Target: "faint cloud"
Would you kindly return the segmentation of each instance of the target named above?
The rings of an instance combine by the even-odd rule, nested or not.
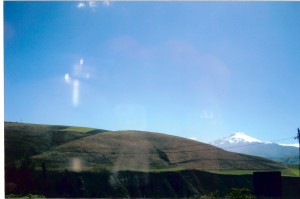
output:
[[[110,5],[110,1],[108,0],[104,0],[103,3],[104,6],[109,6]]]
[[[82,8],[86,7],[85,3],[81,2],[80,1],[77,5],[77,8]]]
[[[213,119],[214,117],[214,113],[212,112],[207,111],[203,111],[200,116],[201,118],[206,119]]]
[[[119,54],[126,56],[129,56],[136,59],[138,58],[141,59],[146,59],[150,57],[151,55],[151,50],[134,38],[130,36],[124,35],[126,36],[121,36],[113,39],[111,42],[110,48],[119,52]]]
[[[299,143],[296,143],[292,144],[280,144],[278,145],[284,146],[288,146],[295,147],[299,148]]]
[[[193,44],[185,41],[177,40],[170,40],[166,42],[166,46],[168,49],[168,53],[171,53],[172,57],[173,55],[176,60],[177,61],[191,62],[192,63],[198,60],[200,56],[198,51]]]
[[[93,8],[97,7],[97,5],[95,1],[89,1],[88,3],[89,7]]]
[[[164,57],[173,57],[170,61],[177,70],[181,70],[191,79],[190,81],[191,85],[189,86],[198,90],[206,96],[210,98],[219,99],[226,95],[226,92],[230,82],[230,68],[226,65],[224,61],[214,54],[204,54],[199,51],[200,47],[195,46],[193,43],[182,40],[171,40],[166,42],[164,46],[160,49],[165,49],[163,53]],[[207,101],[211,101],[211,99],[207,99]]]
[[[97,7],[97,2],[93,1],[89,1],[85,2],[80,2],[77,4],[77,8],[84,8],[88,7],[89,8],[93,8],[93,9]]]

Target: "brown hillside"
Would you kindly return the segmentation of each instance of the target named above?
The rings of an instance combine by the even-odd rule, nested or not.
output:
[[[144,132],[140,131],[117,131],[115,132],[108,132],[94,135],[71,141],[39,155],[33,156],[33,160],[40,162],[45,162],[49,169],[57,169],[62,170],[66,169],[76,171],[95,171],[104,168],[117,171],[120,170],[140,170],[144,171],[151,170],[167,170],[188,169],[209,170],[207,171],[222,170],[281,170],[285,168],[284,164],[270,161],[266,159],[249,156],[241,155],[223,150],[210,145],[179,137],[157,133]]]

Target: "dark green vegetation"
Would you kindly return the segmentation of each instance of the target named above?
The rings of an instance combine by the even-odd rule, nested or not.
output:
[[[24,195],[31,193],[38,195],[45,195],[48,197],[57,197],[61,198],[68,197],[81,197],[94,198],[92,197],[102,198],[106,197],[111,198],[119,197],[123,198],[128,197],[138,198],[147,197],[165,198],[186,197],[192,197],[199,198],[204,195],[209,195],[218,189],[218,196],[223,197],[230,194],[233,188],[252,190],[252,175],[225,175],[215,174],[207,172],[195,170],[186,170],[175,172],[145,172],[127,171],[111,172],[107,170],[103,170],[98,172],[71,172],[67,171],[57,172],[49,172],[45,175],[40,171],[25,172],[27,170],[11,170],[9,174],[6,174],[6,179],[14,182],[6,183],[6,194],[12,194]],[[284,198],[289,199],[298,199],[300,192],[298,188],[298,178],[286,177],[283,180],[283,188]],[[234,191],[232,194],[239,194]],[[11,189],[14,184],[15,188]]]
[[[7,198],[17,198],[21,199],[36,198],[34,199],[41,198],[47,198],[43,195],[35,195],[33,194],[21,195],[10,194],[5,197]]]
[[[48,197],[184,197],[207,194],[218,190],[223,196],[232,188],[247,188],[252,190],[252,175],[222,175],[213,173],[240,174],[251,173],[255,171],[268,171],[279,170],[288,175],[296,175],[295,169],[283,163],[275,162],[262,158],[228,152],[210,145],[178,137],[163,134],[137,131],[110,131],[87,128],[62,126],[38,125],[18,123],[5,123],[5,170],[6,194],[13,194],[22,195],[31,194],[44,195]],[[287,187],[285,195],[299,195],[296,189]],[[292,181],[296,183],[297,178],[285,177],[283,181],[286,185]]]

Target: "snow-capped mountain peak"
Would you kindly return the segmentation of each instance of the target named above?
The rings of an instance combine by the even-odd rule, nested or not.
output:
[[[233,134],[229,137],[228,141],[231,143],[244,142],[254,143],[252,142],[263,142],[255,138],[249,136],[244,133],[240,132],[238,132]]]
[[[221,139],[216,140],[210,143],[211,144],[225,150],[238,153],[251,155],[258,156],[270,159],[277,161],[282,161],[288,163],[299,164],[298,152],[298,148],[296,144],[281,144],[270,142],[265,142],[249,136],[244,133],[238,132],[233,134],[228,137],[225,137]]]
[[[235,133],[228,137],[226,137],[217,141],[218,143],[215,142],[214,144],[222,145],[227,143],[228,145],[228,143],[232,144],[243,143],[253,143],[258,142],[256,143],[261,143],[263,142],[255,138],[249,136],[242,132],[238,132],[236,133]]]

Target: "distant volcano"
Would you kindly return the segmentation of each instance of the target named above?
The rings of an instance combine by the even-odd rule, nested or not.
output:
[[[298,158],[298,147],[294,144],[279,144],[270,142],[262,141],[247,135],[244,133],[239,132],[233,134],[228,137],[221,138],[209,143],[215,146],[219,147],[225,150],[233,152],[240,153],[262,157],[278,161],[282,161],[288,163],[298,163],[299,159]]]
[[[239,132],[231,135],[231,136],[216,140],[210,144],[217,145],[235,144],[255,143],[263,143],[263,142],[255,138],[249,136],[244,133],[240,132]]]

